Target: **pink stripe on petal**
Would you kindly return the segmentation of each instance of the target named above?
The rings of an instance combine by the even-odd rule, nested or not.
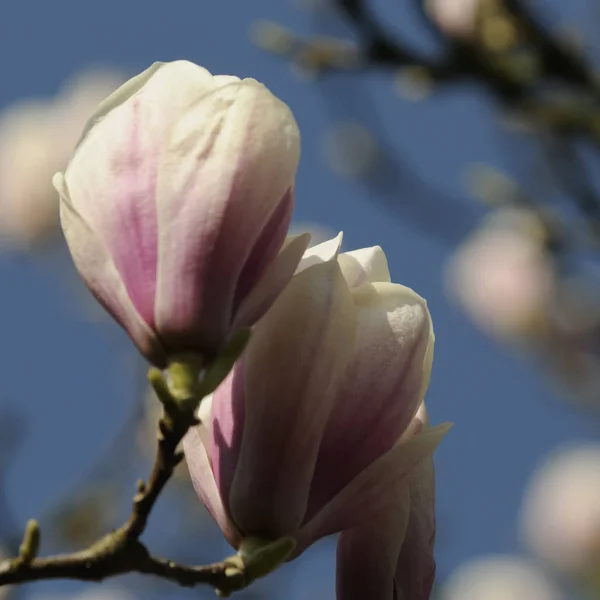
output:
[[[130,299],[128,293],[107,249],[97,235],[87,224],[72,204],[66,184],[62,175],[56,175],[53,181],[61,196],[60,213],[63,230],[75,264],[81,276],[94,295],[102,305],[128,333],[143,354],[156,366],[165,367],[166,357],[163,347],[153,332],[139,314]]]
[[[131,102],[131,114],[126,116],[123,110],[123,117],[128,118],[128,123],[123,123],[124,128],[129,128],[130,138],[123,147],[123,152],[113,151],[111,169],[115,176],[110,191],[114,195],[115,211],[112,219],[112,231],[108,239],[115,262],[135,306],[144,319],[153,328],[155,324],[154,309],[156,290],[158,243],[156,204],[157,165],[160,155],[160,146],[151,134],[149,125],[152,121],[138,97]]]
[[[421,399],[424,357],[428,347],[430,322],[424,300],[407,288],[393,284],[380,283],[364,286],[353,294],[358,311],[358,326],[356,355],[348,369],[344,384],[337,398],[323,437],[312,487],[307,520],[313,515],[359,473],[379,457],[392,448],[416,412]]]
[[[351,356],[354,334],[354,308],[337,263],[333,261],[314,266],[294,277],[267,314],[256,326],[252,338],[244,356],[246,407],[242,445],[230,495],[231,517],[245,533],[273,537],[290,534],[299,526],[305,513],[309,490],[322,433],[339,380]]]
[[[183,440],[183,444],[186,460],[192,481],[196,492],[221,529],[229,543],[236,549],[241,541],[241,536],[231,521],[223,503],[212,472],[206,448],[202,439],[201,431],[197,427],[189,430]]]
[[[262,232],[292,184],[299,154],[299,134],[289,109],[256,82],[229,83],[206,95],[183,115],[173,130],[162,167],[158,198],[161,249],[157,298],[158,329],[178,346],[202,346],[215,350],[228,335],[235,306],[240,275]]]
[[[209,446],[212,467],[217,485],[225,505],[229,506],[230,491],[238,461],[241,448],[245,417],[244,360],[242,357],[225,380],[213,394],[211,413],[210,439]]]
[[[310,240],[310,234],[306,233],[299,236],[286,238],[281,251],[269,266],[263,276],[244,300],[238,310],[232,328],[233,332],[239,328],[253,325],[264,315],[291,279],[298,264]]]
[[[248,256],[238,279],[234,297],[232,317],[232,322],[240,305],[258,283],[271,263],[277,256],[286,238],[294,206],[294,191],[291,187],[286,192],[266,224]]]

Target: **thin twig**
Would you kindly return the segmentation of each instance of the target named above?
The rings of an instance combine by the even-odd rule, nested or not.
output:
[[[153,556],[139,539],[146,527],[149,516],[159,496],[184,456],[177,448],[189,428],[198,423],[193,405],[165,399],[163,386],[164,415],[159,422],[158,444],[153,467],[147,483],[139,482],[131,513],[123,526],[99,540],[83,551],[42,558],[36,557],[39,544],[39,527],[35,521],[29,522],[18,558],[0,562],[0,586],[34,581],[65,578],[86,581],[99,581],[128,573],[144,573],[167,579],[187,587],[203,584],[212,586],[224,596],[247,585],[246,577],[238,562],[231,559],[205,566],[183,566],[169,560]]]

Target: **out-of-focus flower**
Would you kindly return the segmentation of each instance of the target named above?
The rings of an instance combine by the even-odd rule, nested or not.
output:
[[[561,593],[550,578],[528,561],[517,557],[505,556],[493,556],[476,559],[464,564],[453,573],[442,592],[442,600],[561,600]]]
[[[346,178],[354,179],[367,177],[371,174],[380,156],[380,148],[372,132],[362,124],[350,121],[335,123],[325,135],[323,141],[323,152],[326,163],[337,175]]]
[[[432,457],[428,457],[416,467],[404,488],[400,488],[397,499],[378,515],[363,525],[341,533],[338,543],[337,584],[337,600],[360,600],[367,598],[374,600],[429,600],[435,577],[434,545],[435,535],[435,487],[433,461]],[[427,414],[423,404],[403,436],[408,437],[424,432],[427,425]]]
[[[64,169],[72,152],[85,121],[99,103],[120,85],[123,79],[118,73],[107,70],[89,70],[78,74],[64,86],[54,99],[20,101],[4,110],[0,117],[0,243],[21,250],[32,249],[58,232],[58,202],[56,193],[52,185],[52,176],[58,170]]]
[[[551,301],[555,286],[555,275],[553,266],[541,243],[525,229],[492,223],[482,229],[464,243],[449,263],[446,274],[449,290],[469,315],[484,331],[505,339],[515,339],[539,331],[545,324],[547,303]]]
[[[307,235],[284,242],[293,207],[294,179],[299,157],[299,131],[289,108],[255,80],[212,75],[205,69],[187,61],[157,63],[122,86],[102,104],[88,122],[66,172],[55,176],[54,182],[61,195],[61,222],[77,269],[97,299],[127,331],[143,354],[157,366],[165,366],[168,356],[181,352],[216,353],[236,329],[253,324],[268,308],[291,277],[308,242]]]
[[[31,600],[134,600],[134,597],[125,589],[121,587],[104,585],[100,587],[91,587],[85,591],[66,596],[63,594],[58,595],[48,594],[35,594],[31,596]]]
[[[525,495],[521,518],[521,533],[528,546],[551,566],[563,572],[577,576],[583,576],[600,567],[600,444],[590,444],[562,450],[551,456],[534,476]]]
[[[295,556],[320,537],[367,522],[397,501],[414,467],[431,454],[450,426],[443,425],[412,435],[405,435],[427,389],[433,356],[433,329],[425,301],[409,288],[391,283],[384,253],[377,247],[338,255],[342,236],[307,251],[295,276],[255,329],[247,350],[213,398],[210,418],[200,415],[203,425],[189,432],[183,443],[195,488],[232,545],[237,548],[244,538],[256,536],[269,541],[291,536],[296,542]]]
[[[481,0],[427,0],[426,7],[433,21],[441,31],[450,36],[461,39],[470,39],[474,35],[476,28],[478,11]]]

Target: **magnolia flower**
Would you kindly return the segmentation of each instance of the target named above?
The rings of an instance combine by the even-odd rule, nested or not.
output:
[[[432,457],[427,457],[417,466],[404,487],[399,489],[397,501],[376,517],[363,525],[341,533],[338,543],[337,589],[338,600],[360,600],[367,598],[386,600],[429,600],[435,577],[434,545],[435,535],[435,488],[433,462]],[[405,439],[423,432],[428,423],[425,405],[423,404],[403,435]]]
[[[461,566],[452,574],[444,589],[442,596],[442,600],[559,600],[563,597],[560,591],[548,576],[529,561],[509,556],[492,556],[476,559]]]
[[[556,569],[565,573],[578,576],[597,571],[600,559],[600,444],[591,444],[560,451],[549,459],[534,476],[525,495],[521,518],[521,530],[525,541],[532,550]]]
[[[122,86],[99,106],[88,122],[66,172],[55,176],[54,183],[60,193],[62,226],[77,269],[97,299],[127,331],[144,355],[157,366],[164,366],[171,355],[185,352],[215,354],[236,329],[253,324],[267,309],[291,277],[308,242],[307,235],[284,242],[293,206],[294,178],[299,158],[299,131],[289,108],[255,80],[212,75],[205,69],[184,60],[171,63],[157,63]]]
[[[449,263],[447,270],[447,281],[452,294],[459,302],[468,314],[483,330],[501,338],[514,339],[538,331],[544,322],[547,305],[552,296],[555,284],[554,269],[539,241],[517,227],[498,225],[492,222],[466,241]]]
[[[415,467],[431,454],[449,427],[444,425],[414,434],[408,430],[427,389],[433,357],[433,329],[426,302],[409,288],[391,283],[384,253],[377,247],[339,255],[341,236],[307,251],[293,279],[265,316],[256,325],[248,347],[224,383],[213,394],[209,417],[200,413],[202,424],[188,433],[183,444],[195,489],[235,549],[248,537],[275,540],[289,536],[296,541],[295,557],[318,538],[368,522],[391,506],[396,506]]]
[[[120,75],[111,71],[88,70],[78,74],[73,80],[68,82],[54,99],[20,101],[3,111],[0,117],[0,236],[3,243],[17,249],[30,249],[50,238],[58,231],[59,222],[57,196],[52,186],[52,176],[57,170],[64,169],[74,148],[86,118],[100,102],[122,82]]]

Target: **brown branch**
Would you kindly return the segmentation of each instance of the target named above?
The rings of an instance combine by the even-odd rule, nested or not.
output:
[[[158,443],[153,467],[147,483],[140,481],[130,516],[124,525],[82,551],[37,559],[39,540],[39,526],[34,520],[29,523],[17,558],[0,562],[0,586],[50,579],[72,579],[84,581],[101,581],[108,578],[129,573],[143,573],[163,578],[188,587],[203,584],[212,586],[223,595],[244,588],[249,582],[236,556],[208,566],[183,566],[169,560],[153,556],[139,539],[146,527],[149,516],[160,494],[183,458],[178,446],[189,428],[199,423],[194,415],[198,402],[191,398],[177,398],[170,395],[166,383],[155,370],[151,370],[151,380],[164,406],[164,413],[159,422]]]
[[[185,566],[166,559],[150,555],[144,545],[136,541],[125,548],[118,548],[113,551],[99,551],[93,548],[82,552],[36,559],[27,565],[18,559],[0,564],[0,586],[45,580],[62,579],[73,579],[83,581],[99,582],[112,577],[129,573],[138,573],[152,575],[171,581],[185,587],[192,587],[203,584],[211,586],[225,593],[245,587],[245,578],[241,570],[227,561],[204,566]]]

